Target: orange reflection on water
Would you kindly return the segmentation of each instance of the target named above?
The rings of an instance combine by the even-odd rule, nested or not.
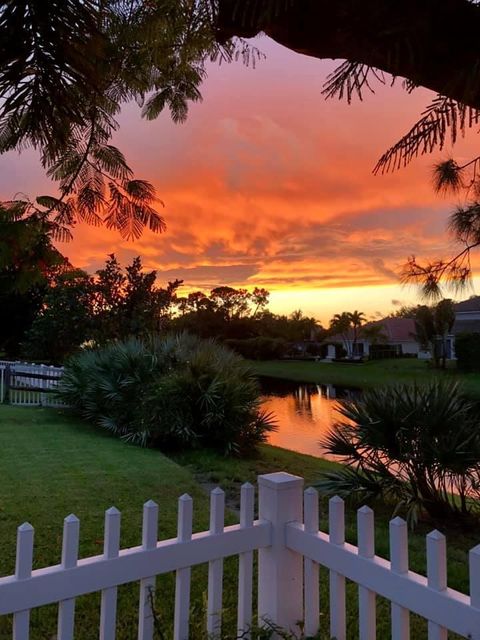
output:
[[[335,398],[334,387],[326,386],[299,385],[296,389],[284,396],[273,395],[264,396],[262,406],[265,410],[273,412],[276,419],[277,431],[271,433],[269,439],[270,444],[295,451],[316,456],[329,457],[319,445],[319,441],[325,437],[334,423],[339,420],[339,415],[336,410],[338,402]]]

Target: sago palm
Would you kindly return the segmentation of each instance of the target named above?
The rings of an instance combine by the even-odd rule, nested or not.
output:
[[[474,405],[463,397],[458,386],[450,382],[435,381],[425,385],[404,385],[365,392],[359,399],[341,401],[339,411],[341,418],[321,444],[328,453],[336,456],[348,466],[342,471],[326,474],[320,483],[320,487],[329,494],[351,495],[364,499],[379,496],[394,500],[398,508],[405,508],[412,522],[423,509],[433,518],[442,522],[449,518],[468,519],[479,511],[478,502],[471,499],[480,489],[480,421]]]

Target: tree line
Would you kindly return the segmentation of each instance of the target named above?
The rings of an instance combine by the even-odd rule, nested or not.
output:
[[[193,291],[181,296],[180,289],[183,282],[177,279],[160,287],[155,270],[145,270],[140,257],[135,257],[129,265],[122,267],[114,254],[108,255],[104,265],[92,275],[74,266],[55,248],[53,228],[50,222],[38,218],[18,219],[11,216],[11,210],[0,209],[0,351],[9,358],[20,357],[59,363],[84,344],[103,345],[110,341],[170,331],[192,333],[204,338],[215,338],[227,343],[249,357],[282,355],[286,344],[322,337],[323,329],[316,319],[295,311],[290,316],[271,313],[268,309],[269,291],[256,286],[253,291],[227,286],[217,286],[209,292]]]
[[[289,315],[272,313],[268,308],[270,294],[266,288],[256,287],[251,291],[224,285],[213,288],[209,293],[197,290],[181,295],[182,280],[176,279],[160,287],[155,270],[145,271],[140,256],[123,268],[114,254],[109,254],[103,267],[93,275],[75,267],[55,247],[56,228],[47,218],[17,216],[11,205],[0,210],[0,350],[9,357],[60,362],[84,344],[103,345],[110,341],[170,331],[191,333],[203,338],[216,338],[248,358],[275,358],[287,355],[325,355],[321,343],[328,335],[338,342],[345,357],[354,357],[358,340],[368,338],[373,345],[387,341],[380,322],[367,322],[364,312],[358,311],[335,313],[326,329],[315,319],[297,310]],[[455,317],[452,300],[443,300],[433,306],[421,305],[400,308],[395,315],[415,319],[415,337],[424,348],[430,350],[437,364],[445,360],[445,340],[452,328]]]

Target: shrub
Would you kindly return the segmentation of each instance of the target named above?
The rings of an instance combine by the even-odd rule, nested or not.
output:
[[[394,499],[398,509],[405,508],[410,521],[414,523],[422,509],[434,519],[443,522],[450,517],[465,522],[478,513],[479,505],[477,500],[480,487],[480,431],[479,420],[473,404],[465,400],[456,384],[443,381],[434,381],[425,386],[407,385],[365,392],[360,399],[340,401],[339,411],[344,420],[337,423],[321,444],[328,453],[338,456],[350,466],[339,472],[325,474],[319,485],[326,493],[357,497],[362,499],[380,496],[385,499]]]
[[[260,409],[260,392],[254,373],[242,358],[218,344],[184,334],[179,336],[144,340],[134,339],[110,344],[103,348],[86,351],[72,358],[67,364],[59,391],[64,401],[87,419],[110,430],[125,440],[163,448],[190,448],[200,446],[212,447],[228,454],[246,454],[266,439],[268,433],[273,427],[271,416]]]
[[[326,354],[326,346],[320,343],[316,342],[307,342],[305,349],[308,354],[312,356],[320,357],[324,357]]]
[[[225,340],[225,345],[232,349],[245,358],[256,360],[266,360],[283,358],[286,354],[288,349],[287,341],[279,338],[259,337],[244,339],[229,339]]]
[[[461,333],[456,336],[455,341],[455,352],[457,359],[458,368],[464,371],[471,372],[480,371],[480,333]]]

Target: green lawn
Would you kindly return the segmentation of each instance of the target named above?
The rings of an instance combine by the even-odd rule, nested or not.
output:
[[[0,575],[10,574],[14,570],[16,526],[27,520],[35,527],[35,568],[56,563],[60,560],[63,518],[72,512],[80,518],[80,557],[103,553],[103,511],[114,504],[121,512],[122,526],[121,547],[135,546],[141,543],[142,504],[151,498],[160,504],[159,537],[176,536],[176,502],[181,493],[188,492],[195,498],[195,521],[197,530],[209,527],[206,513],[207,497],[189,472],[156,451],[126,445],[104,432],[54,410],[7,407],[0,405],[1,476],[0,489]],[[137,611],[138,585],[121,587],[119,607],[121,613],[118,640],[130,640],[136,637],[135,627]],[[95,638],[92,629],[98,627],[99,598],[95,596],[79,598],[76,640]],[[56,607],[47,607],[32,613],[32,639],[45,640],[52,638],[55,631]],[[160,597],[171,602],[173,580],[170,576],[160,581]],[[10,620],[0,618],[0,638],[9,638]],[[170,615],[172,611],[167,608],[164,615]]]
[[[81,557],[102,552],[103,511],[113,504],[122,511],[122,547],[140,544],[142,503],[151,497],[160,504],[160,537],[175,536],[177,497],[187,490],[195,499],[195,530],[208,527],[208,498],[201,485],[223,484],[233,510],[238,506],[238,492],[243,481],[255,481],[256,474],[284,470],[305,477],[307,483],[315,482],[322,470],[335,467],[334,463],[268,446],[261,447],[257,457],[247,460],[231,460],[207,451],[185,453],[168,459],[159,452],[126,445],[107,434],[59,411],[0,406],[1,465],[0,500],[0,575],[10,574],[14,570],[16,526],[27,520],[35,527],[35,568],[60,561],[62,519],[72,511],[81,519]],[[449,586],[468,591],[467,553],[480,536],[462,536],[454,531],[449,534]],[[136,636],[136,619],[138,608],[138,584],[119,588],[119,640],[133,640]],[[96,637],[99,615],[99,595],[80,597],[77,602],[76,640],[89,640]],[[161,640],[170,639],[173,608],[174,577],[170,575],[158,579],[156,604],[165,632],[156,636]],[[50,606],[32,612],[32,640],[49,640],[55,636],[56,606]],[[206,570],[202,567],[195,570],[192,591],[194,638],[201,638]],[[227,629],[231,630],[236,614],[236,559],[225,562],[225,615]],[[388,557],[387,531],[391,508],[377,505],[377,552]],[[424,535],[428,528],[423,528],[410,537],[411,568],[425,572]],[[349,585],[348,607],[349,637],[356,638],[356,586]],[[388,636],[389,608],[387,603],[379,602],[379,638]],[[327,629],[327,573],[322,570],[322,626]],[[356,542],[354,508],[347,508],[347,536],[350,541]],[[0,638],[10,638],[11,620],[6,617],[0,620]],[[415,622],[412,638],[426,637],[424,622]],[[236,515],[234,510],[228,514],[228,522],[235,522]],[[322,513],[326,514],[326,503],[322,501]],[[321,527],[326,528],[324,514]]]
[[[454,368],[449,368],[445,371],[433,369],[428,362],[413,358],[409,359],[398,359],[370,361],[360,364],[336,363],[326,363],[310,361],[258,361],[252,362],[255,371],[260,375],[286,379],[301,382],[326,383],[341,386],[364,388],[371,388],[383,385],[417,381],[421,382],[437,378],[445,378],[457,380],[462,384],[467,394],[476,398],[480,398],[480,374],[466,374],[457,372]]]

